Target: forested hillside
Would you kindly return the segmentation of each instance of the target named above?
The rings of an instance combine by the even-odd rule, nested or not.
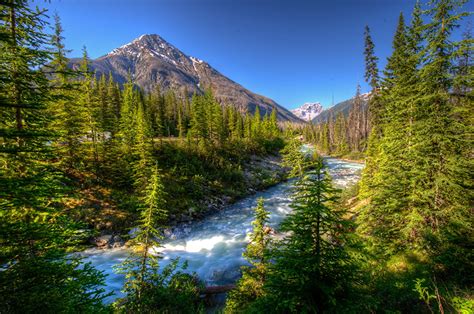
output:
[[[91,268],[77,269],[79,259],[65,254],[80,247],[97,230],[110,230],[121,233],[141,222],[141,210],[146,206],[156,206],[154,202],[166,202],[166,211],[161,223],[199,217],[209,210],[209,201],[220,195],[232,200],[245,195],[250,187],[256,189],[279,182],[278,174],[262,173],[256,185],[250,185],[243,173],[251,156],[275,154],[283,144],[275,112],[261,117],[257,108],[255,115],[240,112],[233,106],[222,106],[209,91],[191,98],[170,91],[162,93],[158,85],[152,93],[143,93],[130,79],[121,90],[111,77],[101,76],[99,80],[90,69],[86,49],[79,70],[69,69],[59,16],[55,16],[54,33],[48,36],[45,11],[29,7],[28,1],[14,1],[1,7],[3,19],[1,53],[2,57],[1,122],[2,166],[1,185],[2,249],[1,262],[7,266],[1,273],[1,289],[2,311],[29,311],[44,305],[47,312],[61,312],[79,306],[78,311],[96,311],[103,296],[95,294],[103,277]],[[149,199],[149,182],[159,175],[159,199]],[[56,286],[48,288],[48,282],[57,282]],[[27,284],[31,278],[36,285]],[[67,277],[78,282],[74,285]]]

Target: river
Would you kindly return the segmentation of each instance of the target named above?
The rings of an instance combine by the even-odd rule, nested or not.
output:
[[[265,201],[265,208],[270,211],[270,226],[275,227],[281,222],[290,211],[292,181],[290,180],[245,198],[216,213],[211,215],[200,221],[181,225],[173,229],[160,250],[164,258],[160,263],[161,267],[177,257],[188,262],[187,272],[196,273],[207,286],[233,283],[240,275],[240,266],[247,264],[242,255],[248,240],[247,235],[251,230],[251,223],[254,219],[253,210],[259,197],[263,197]],[[113,267],[125,260],[128,254],[127,248],[119,248],[106,250],[90,249],[83,252],[86,262],[91,262],[93,266],[107,274],[105,288],[107,292],[113,291],[115,294],[106,301],[110,302],[116,298],[122,296],[121,290],[124,280],[124,276],[115,273]],[[358,181],[363,164],[355,163],[327,157],[325,161],[336,186],[343,188]]]

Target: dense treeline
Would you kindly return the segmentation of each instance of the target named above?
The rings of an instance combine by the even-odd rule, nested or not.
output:
[[[452,34],[461,19],[468,14],[460,10],[463,1],[440,0],[432,3],[424,12],[418,3],[414,9],[410,23],[406,24],[401,13],[393,42],[393,53],[389,58],[381,80],[373,74],[371,83],[373,96],[369,103],[372,128],[368,143],[367,163],[360,186],[359,198],[368,200],[368,204],[362,208],[359,218],[359,229],[374,251],[381,256],[387,263],[380,263],[378,270],[392,266],[395,260],[401,261],[418,270],[409,269],[399,274],[399,278],[392,278],[392,289],[415,277],[419,280],[418,290],[425,288],[438,297],[437,303],[440,309],[452,310],[453,303],[457,302],[453,291],[472,287],[472,268],[472,143],[473,89],[472,38],[467,32],[461,41],[455,41]],[[380,276],[386,279],[394,275],[382,270]],[[423,21],[424,13],[430,18],[428,24]],[[401,307],[408,305],[399,300],[396,304]],[[424,302],[431,303],[430,298],[425,295]],[[410,291],[404,291],[409,297]]]
[[[127,275],[128,280],[124,288],[128,297],[116,304],[117,311],[150,310],[158,304],[172,312],[186,303],[190,313],[199,308],[199,292],[197,280],[176,270],[178,262],[158,273],[158,256],[147,253],[151,247],[157,247],[166,221],[179,218],[180,211],[199,206],[199,201],[207,195],[228,193],[231,197],[244,194],[243,162],[251,155],[277,152],[283,145],[275,111],[262,117],[257,109],[254,115],[237,110],[233,105],[220,105],[209,90],[203,95],[179,95],[171,91],[162,92],[158,87],[151,93],[145,94],[130,80],[121,88],[110,75],[98,77],[90,69],[87,51],[83,49],[83,60],[79,68],[70,69],[59,16],[55,16],[51,33],[45,10],[31,7],[27,0],[13,0],[1,3],[0,48],[0,107],[0,172],[1,262],[0,283],[0,312],[32,312],[40,308],[44,312],[86,312],[93,313],[111,310],[102,304],[105,296],[101,287],[104,276],[69,252],[77,249],[92,233],[88,231],[103,214],[106,225],[112,222],[110,211],[119,209],[125,225],[112,227],[122,231],[124,227],[138,225],[140,232],[132,242],[142,249],[134,252],[121,268]],[[94,200],[94,204],[83,204],[86,193]]]
[[[318,151],[324,154],[336,156],[349,157],[353,159],[361,159],[367,148],[367,141],[370,131],[370,127],[367,103],[367,99],[370,95],[361,95],[359,86],[358,85],[355,96],[352,100],[352,105],[347,118],[342,111],[334,117],[330,115],[326,121],[315,125],[311,124],[304,126],[301,131],[306,141],[313,144]]]

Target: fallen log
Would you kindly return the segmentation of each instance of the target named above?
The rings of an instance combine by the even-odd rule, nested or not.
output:
[[[228,292],[236,287],[235,284],[227,284],[229,285],[215,286],[208,286],[204,288],[201,292],[201,294],[206,295],[218,294]]]

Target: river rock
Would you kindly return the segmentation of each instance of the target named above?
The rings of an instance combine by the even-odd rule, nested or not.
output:
[[[131,239],[135,238],[139,230],[139,228],[132,228],[128,233]]]
[[[103,236],[96,237],[94,240],[95,243],[98,247],[103,248],[107,247],[111,244],[112,240],[112,235],[101,235]]]
[[[124,245],[124,241],[119,235],[115,235],[112,239],[113,242],[111,244],[113,248],[118,248],[123,246]]]

